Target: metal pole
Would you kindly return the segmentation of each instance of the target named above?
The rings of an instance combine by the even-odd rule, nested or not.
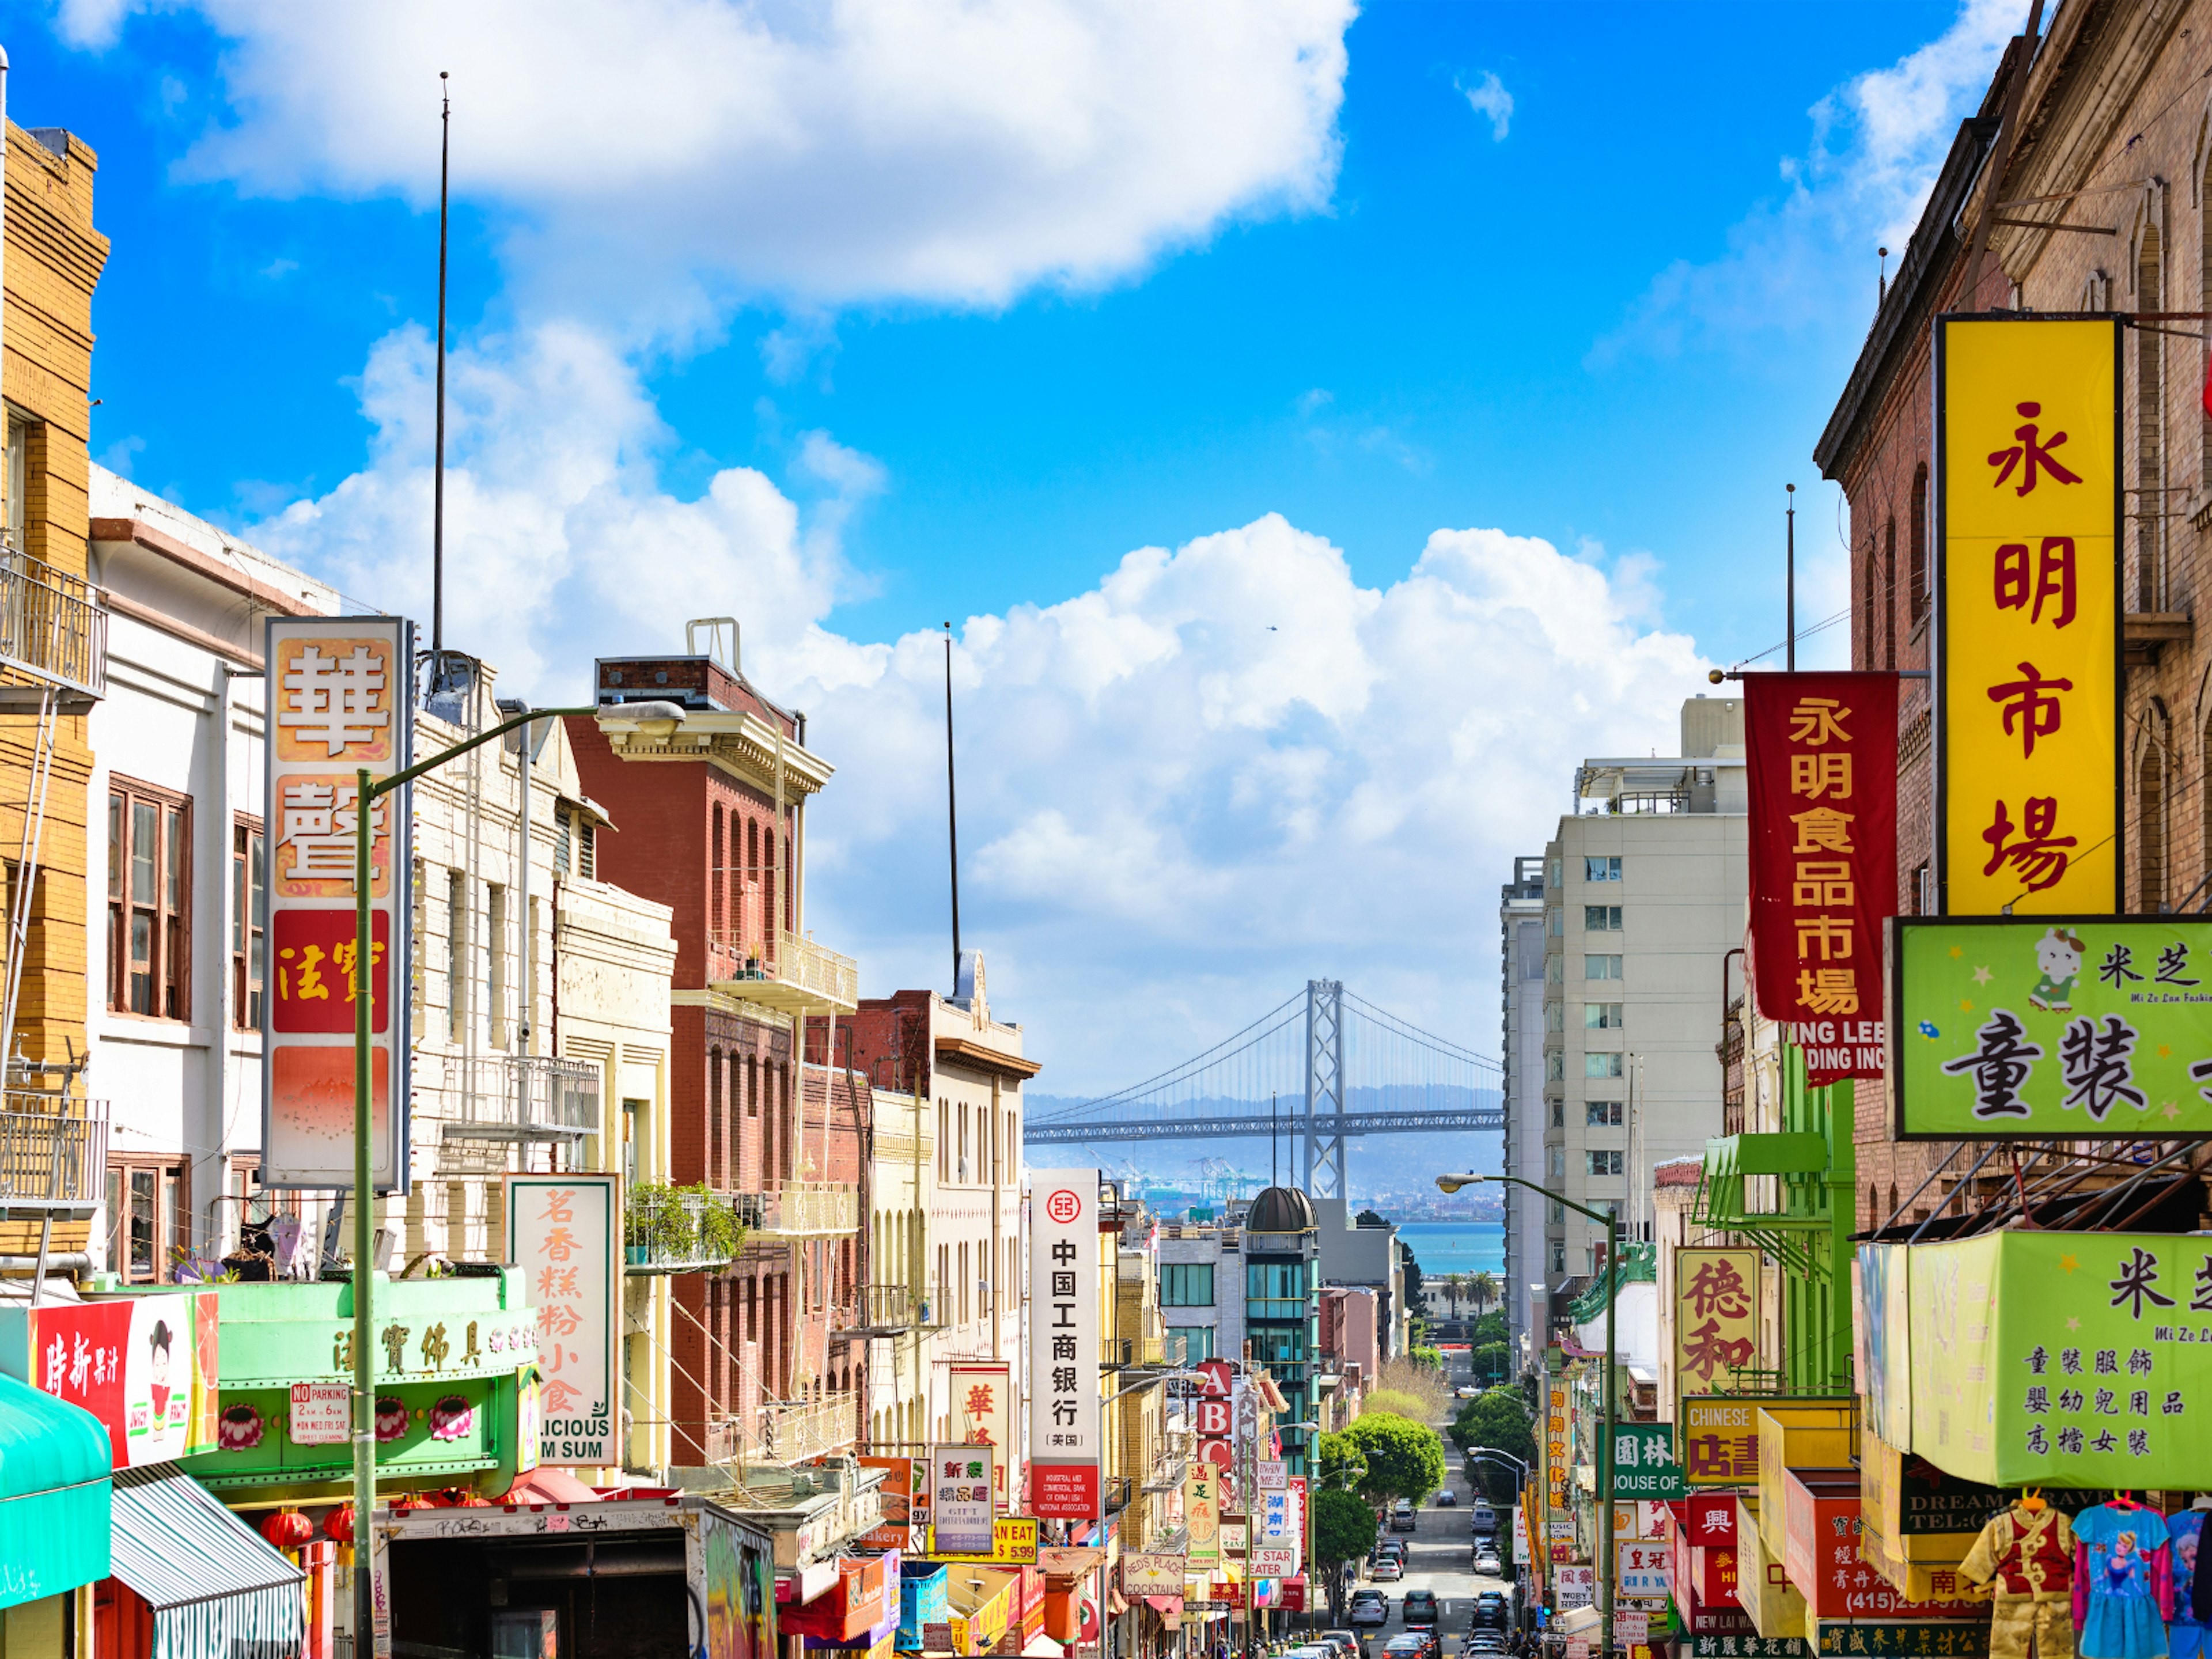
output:
[[[1786,513],[1786,665],[1788,672],[1796,672],[1796,632],[1795,620],[1794,538],[1794,496],[1795,483],[1785,484],[1789,503]]]
[[[351,1281],[354,1315],[352,1329],[355,1550],[353,1614],[355,1655],[362,1659],[374,1651],[374,1555],[370,1521],[375,1507],[375,1459],[374,1382],[371,1359],[373,1280],[371,1048],[372,944],[371,893],[373,795],[370,773],[363,769],[357,770],[356,817],[355,985],[355,1178],[353,1189],[355,1235]]]
[[[1616,1308],[1621,1280],[1620,1254],[1620,1224],[1617,1215],[1610,1224],[1607,1268],[1610,1282],[1606,1307],[1606,1365],[1602,1393],[1604,1424],[1600,1446],[1600,1582],[1601,1589],[1601,1637],[1607,1652],[1613,1651],[1616,1593],[1613,1494],[1614,1479],[1614,1429],[1617,1410]]]
[[[958,994],[961,948],[957,878],[957,794],[955,770],[952,685],[952,641],[950,621],[945,623],[946,738],[948,789],[948,839],[953,959],[953,994]],[[1103,1633],[1103,1601],[1100,1605]]]
[[[434,471],[434,571],[432,669],[434,685],[442,667],[443,524],[445,440],[450,98],[442,91],[449,74],[441,70],[441,193],[435,382],[435,428]]]

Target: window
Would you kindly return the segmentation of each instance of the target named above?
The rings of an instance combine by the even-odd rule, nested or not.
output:
[[[1624,1055],[1617,1053],[1585,1054],[1585,1079],[1618,1079],[1624,1076]]]
[[[1556,908],[1547,909],[1545,921],[1547,935],[1550,937],[1560,937],[1563,933],[1563,911]]]
[[[1563,882],[1562,861],[1555,859],[1547,863],[1547,886],[1556,890]]]
[[[556,878],[595,880],[595,826],[587,813],[563,801],[556,807],[553,861]],[[720,811],[717,808],[717,848],[714,873],[715,894],[713,928],[721,932],[726,926],[720,895],[725,875],[720,843]]]
[[[167,1279],[173,1252],[188,1253],[192,1240],[185,1164],[181,1161],[110,1162],[106,1174],[107,1242],[109,1267],[127,1283],[150,1284]]]
[[[4,527],[7,545],[18,552],[27,551],[27,463],[32,422],[10,408],[5,413],[5,477]]]
[[[1591,1101],[1586,1103],[1586,1121],[1589,1127],[1621,1127],[1624,1121],[1624,1107],[1621,1102]]]
[[[189,1018],[189,799],[142,785],[119,782],[111,790],[108,811],[109,1008],[180,1021]]]
[[[1545,960],[1543,975],[1544,982],[1552,985],[1564,984],[1564,957],[1558,955],[1547,955]]]
[[[508,994],[507,954],[507,890],[503,884],[488,884],[487,945],[489,973],[488,1018],[489,1045],[496,1048],[507,1047]]]
[[[1565,1213],[1564,1206],[1561,1203],[1555,1200],[1550,1202],[1548,1224],[1554,1226],[1561,1226],[1565,1225]]]
[[[1301,1318],[1307,1311],[1304,1266],[1301,1263],[1246,1262],[1246,1313],[1249,1319],[1269,1320]]]
[[[1551,1271],[1554,1273],[1563,1273],[1565,1270],[1565,1242],[1554,1240],[1551,1246]]]
[[[1551,1127],[1564,1127],[1564,1102],[1556,1100],[1551,1103]]]
[[[1586,882],[1619,882],[1622,879],[1621,858],[1618,856],[1586,856],[1584,860],[1585,869],[1584,878]]]
[[[1556,1035],[1564,1032],[1564,1004],[1557,1000],[1547,1000],[1544,1006],[1544,1021],[1547,1032]]]
[[[1584,1030],[1619,1030],[1624,1027],[1624,1004],[1617,1003],[1588,1003],[1584,1005]]]
[[[1565,1076],[1563,1051],[1556,1048],[1546,1049],[1545,1061],[1546,1066],[1546,1082],[1550,1083],[1563,1082]]]
[[[1160,1304],[1164,1307],[1210,1307],[1214,1305],[1213,1263],[1160,1264]]]
[[[1553,1179],[1563,1179],[1565,1172],[1565,1155],[1564,1148],[1554,1146],[1547,1149],[1549,1173]]]
[[[1923,461],[1916,469],[1910,502],[1909,552],[1909,574],[1912,621],[1917,624],[1926,616],[1929,605],[1928,557],[1929,468]]]
[[[1594,981],[1619,981],[1623,979],[1623,956],[1617,954],[1585,956],[1585,980]]]
[[[1924,915],[1934,914],[1935,910],[1931,865],[1923,861],[1915,870],[1913,891],[1916,896],[1916,914]]]
[[[447,878],[447,984],[449,1040],[459,1044],[466,1034],[468,973],[467,969],[468,899],[467,878],[463,871],[449,870]]]
[[[1584,927],[1586,931],[1620,931],[1622,927],[1622,906],[1586,905],[1584,908]]]
[[[258,1030],[262,1025],[267,903],[264,835],[258,819],[240,818],[234,826],[232,915],[233,1022],[240,1030]]]
[[[1589,1150],[1586,1153],[1589,1174],[1594,1176],[1620,1176],[1624,1171],[1624,1153],[1620,1151]]]
[[[2167,610],[2165,524],[2163,343],[2166,336],[2154,329],[2135,330],[2137,373],[2137,465],[2140,510],[2137,518],[2138,557],[2138,609],[2149,613]],[[2160,238],[2155,226],[2146,228],[2138,257],[2138,310],[2150,312],[2162,307],[2162,265]]]
[[[1211,1326],[1169,1327],[1165,1333],[1166,1359],[1168,1364],[1191,1366],[1215,1357],[1216,1329]]]
[[[1884,642],[1883,666],[1893,669],[1896,665],[1896,606],[1895,603],[1897,526],[1894,517],[1891,516],[1885,521],[1884,543],[1880,592],[1883,612],[1882,635]]]

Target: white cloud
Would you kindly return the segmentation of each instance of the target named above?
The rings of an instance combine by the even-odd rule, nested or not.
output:
[[[1344,976],[1380,1005],[1486,1048],[1468,988],[1495,984],[1495,893],[1515,854],[1539,851],[1565,799],[1572,757],[1672,746],[1680,699],[1704,688],[1704,663],[1689,639],[1649,627],[1649,563],[1568,556],[1545,542],[1489,529],[1439,530],[1382,586],[1362,586],[1338,547],[1273,514],[1180,546],[1135,549],[1082,593],[966,619],[957,634],[964,936],[988,951],[1000,1010],[1027,1023],[1060,1090],[1107,1085],[1205,1046],[1314,975]],[[593,654],[678,649],[686,617],[732,613],[742,619],[745,671],[810,715],[810,741],[840,768],[810,820],[810,920],[823,939],[860,957],[871,994],[943,977],[943,636],[865,641],[837,631],[833,608],[851,583],[839,544],[846,516],[896,481],[823,432],[798,437],[780,479],[732,467],[690,499],[665,488],[653,459],[665,435],[634,373],[592,335],[551,329],[492,340],[452,360],[447,641],[500,668],[502,688],[544,699],[580,695]],[[410,330],[382,343],[360,385],[376,437],[364,471],[252,528],[253,539],[365,598],[428,617],[428,344]],[[1100,987],[1127,988],[1142,1007],[1100,1018]]]
[[[1494,141],[1501,142],[1507,137],[1515,104],[1510,93],[1504,88],[1495,72],[1486,70],[1474,86],[1460,84],[1459,88],[1474,111],[1489,118]]]
[[[893,297],[993,306],[1040,282],[1091,286],[1117,279],[1237,215],[1323,208],[1335,179],[1349,0],[836,0],[817,8],[744,0],[395,0],[373,6],[301,5],[297,0],[197,0],[226,46],[221,64],[230,118],[203,134],[183,165],[187,176],[229,179],[258,194],[404,195],[421,205],[436,200],[440,69],[452,71],[453,177],[459,197],[495,210],[515,276],[551,310],[586,305],[636,331],[711,325],[736,292],[831,304]],[[58,24],[65,39],[95,48],[116,40],[130,12],[182,5],[184,0],[67,0]]]
[[[1761,353],[1780,335],[1843,328],[1855,339],[1874,307],[1877,246],[1902,252],[1960,123],[1979,103],[2004,46],[2023,21],[2016,0],[1966,0],[1946,33],[1887,68],[1862,74],[1814,106],[1809,151],[1782,161],[1783,194],[1757,205],[1728,233],[1726,252],[1707,260],[1677,259],[1658,273],[1621,325],[1595,343],[1589,357],[1595,368],[1635,352],[1666,357],[1688,349]]]

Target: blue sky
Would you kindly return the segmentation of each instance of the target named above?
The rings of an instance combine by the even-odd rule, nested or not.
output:
[[[1223,0],[1199,34],[1183,13],[1045,0],[987,27],[925,7],[827,10],[795,29],[786,9],[654,0],[619,31],[599,4],[333,7],[74,0],[10,34],[12,118],[76,130],[100,153],[98,221],[115,244],[97,303],[95,456],[381,605],[422,610],[438,68],[455,70],[454,449],[455,634],[529,691],[572,688],[592,653],[672,647],[684,615],[730,611],[747,619],[747,669],[808,708],[842,777],[821,807],[815,910],[877,988],[934,977],[942,902],[927,760],[929,627],[955,620],[972,724],[971,931],[1075,1093],[1212,1041],[1312,974],[1339,973],[1425,1025],[1486,1038],[1497,882],[1543,840],[1579,755],[1662,745],[1705,663],[1760,652],[1779,638],[1781,484],[1799,483],[1805,617],[1843,605],[1835,497],[1808,456],[1874,307],[1877,242],[1899,252],[1928,179],[2016,20],[1990,5],[1610,7]],[[1156,1002],[1101,1024],[1097,1000],[1136,970]],[[1359,918],[1316,896],[1351,872]]]

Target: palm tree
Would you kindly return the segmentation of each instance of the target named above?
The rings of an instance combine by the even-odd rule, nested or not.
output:
[[[1467,1277],[1457,1272],[1452,1272],[1444,1276],[1444,1284],[1453,1308],[1453,1317],[1457,1318],[1459,1303],[1467,1287]]]
[[[1486,1270],[1474,1275],[1471,1283],[1471,1294],[1480,1316],[1487,1305],[1494,1305],[1499,1299],[1499,1288],[1495,1277]]]

